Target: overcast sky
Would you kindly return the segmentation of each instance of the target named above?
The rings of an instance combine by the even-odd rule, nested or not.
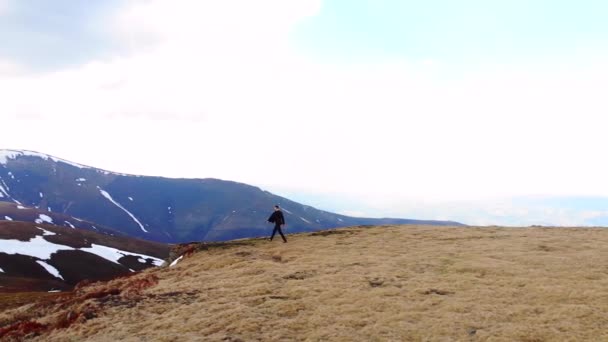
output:
[[[608,212],[603,206],[608,195],[605,120],[608,114],[608,2],[597,0],[566,1],[532,0],[495,1],[309,0],[170,0],[91,0],[86,2],[63,0],[0,0],[0,147],[35,150],[85,164],[121,172],[172,177],[213,177],[244,182],[326,209],[357,215],[460,219],[469,223],[525,224],[530,223],[597,224]],[[550,201],[545,198],[579,198],[590,206],[579,206],[583,202]]]

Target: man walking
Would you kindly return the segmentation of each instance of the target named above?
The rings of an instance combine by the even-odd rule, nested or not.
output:
[[[284,243],[288,242],[287,241],[281,229],[281,228],[285,223],[284,215],[283,214],[278,205],[274,205],[274,211],[268,219],[268,222],[274,223],[275,225],[274,229],[271,236],[269,240],[272,241],[277,231],[278,231],[282,238]]]

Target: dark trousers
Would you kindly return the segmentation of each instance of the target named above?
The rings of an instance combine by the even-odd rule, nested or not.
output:
[[[281,225],[277,224],[275,224],[275,226],[271,236],[270,239],[272,241],[277,231],[278,231],[282,238],[284,242],[288,242],[287,241],[281,229]]]

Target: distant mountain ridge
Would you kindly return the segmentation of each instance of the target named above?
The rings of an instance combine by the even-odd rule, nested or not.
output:
[[[353,225],[410,224],[461,225],[457,222],[399,219],[384,219],[356,218],[320,210],[298,203],[246,184],[216,179],[178,179],[131,175],[98,169],[37,152],[14,150],[0,150],[0,201],[11,202],[23,206],[74,217],[117,230],[130,236],[161,242],[217,241],[266,235],[269,230],[266,220],[274,204],[280,204],[283,208],[287,222],[287,232],[302,232]]]

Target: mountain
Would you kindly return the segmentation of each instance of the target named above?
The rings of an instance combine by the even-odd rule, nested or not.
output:
[[[163,244],[83,230],[56,226],[48,224],[37,224],[13,221],[0,221],[0,292],[64,290],[69,289],[82,280],[105,280],[155,266],[160,266],[169,254],[169,246]]]
[[[289,244],[250,239],[220,243],[191,244],[188,252],[172,266],[147,269],[131,276],[79,287],[72,292],[60,294],[36,293],[38,300],[21,301],[0,296],[0,340],[53,342],[76,341],[520,341],[608,341],[608,305],[607,284],[608,230],[583,228],[538,228],[385,226],[381,227],[355,227],[291,235]]]
[[[120,231],[131,236],[162,242],[216,241],[267,235],[270,229],[266,221],[273,205],[278,204],[284,209],[289,233],[365,224],[414,224],[459,225],[454,222],[399,219],[379,219],[357,218],[332,213],[297,203],[246,184],[216,179],[177,179],[129,175],[99,169],[79,164],[37,152],[9,150],[0,150],[0,201],[11,202],[24,207],[29,207],[78,218]]]
[[[116,230],[91,222],[86,221],[82,219],[59,213],[55,213],[35,208],[25,207],[16,203],[4,202],[0,202],[0,219],[6,221],[15,221],[30,222],[39,224],[46,223],[76,229],[83,229],[108,235],[127,236],[127,235]]]

